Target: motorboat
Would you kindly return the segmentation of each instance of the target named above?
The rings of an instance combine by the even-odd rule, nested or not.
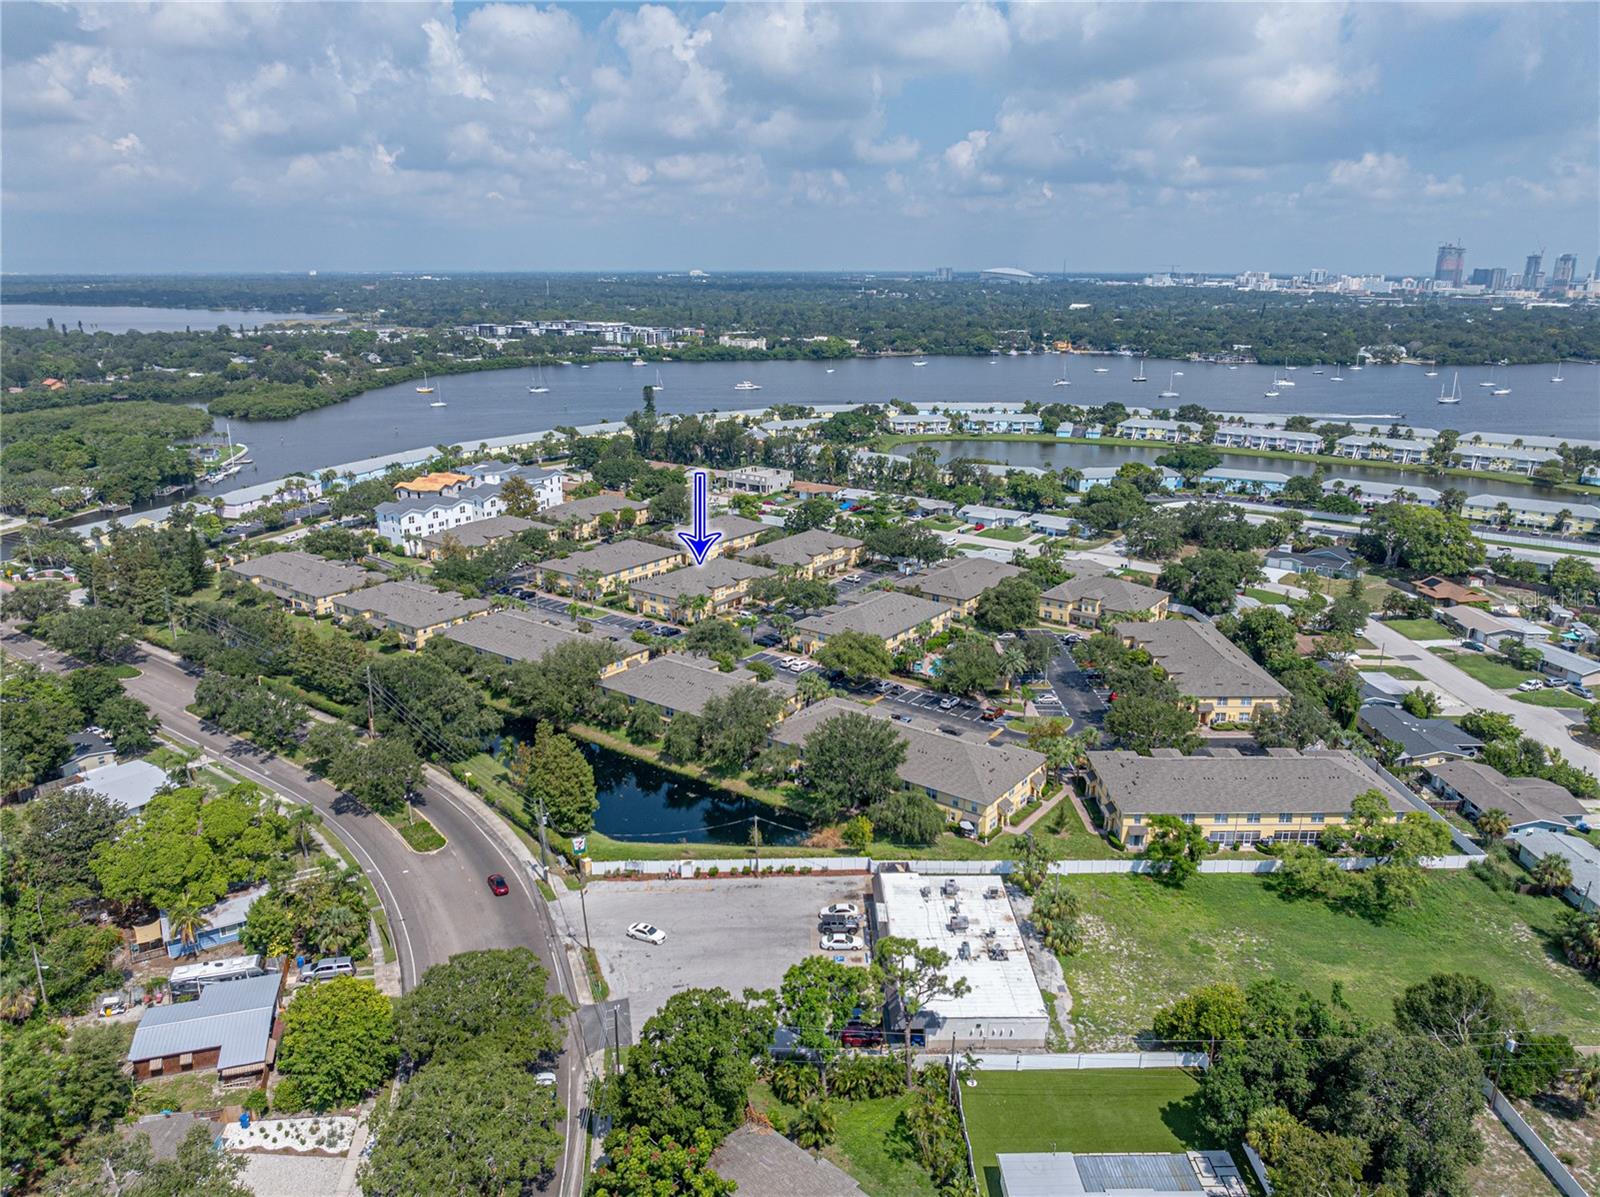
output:
[[[913,360],[911,364],[914,367],[925,367],[929,363],[925,360]]]
[[[1105,374],[1109,372],[1108,368],[1104,367],[1095,367],[1092,373],[1099,374]]]
[[[749,380],[743,380],[733,386],[736,391],[751,391],[760,390],[761,386]]]

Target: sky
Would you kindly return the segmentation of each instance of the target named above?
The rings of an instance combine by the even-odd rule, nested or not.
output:
[[[6,272],[445,270],[973,270],[1000,264],[1050,271],[1261,270],[1431,274],[1437,244],[1459,238],[1469,266],[1520,267],[1527,252],[1576,252],[1585,276],[1600,249],[1600,93],[1595,86],[1600,4],[982,4],[906,4],[55,4],[5,3],[0,39],[0,251]]]

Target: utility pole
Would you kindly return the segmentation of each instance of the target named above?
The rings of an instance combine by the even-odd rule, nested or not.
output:
[[[752,814],[751,818],[752,832],[752,841],[755,852],[755,875],[760,876],[760,865],[759,854],[760,844],[759,815]]]
[[[365,670],[367,690],[367,727],[369,738],[375,737],[374,722],[374,707],[373,682],[370,661],[366,666]]]
[[[545,806],[541,795],[536,794],[535,799],[538,805],[538,826],[541,855],[541,865],[544,869],[547,879],[549,875]]]
[[[41,1006],[48,1009],[48,1002],[43,975],[43,967],[40,961],[35,944],[30,943],[30,949],[35,968]]]
[[[580,860],[578,869],[580,901],[584,926],[586,951],[589,955],[593,954],[586,903],[586,876]],[[585,965],[587,970],[587,959]]]
[[[170,592],[164,589],[164,600],[169,621],[172,643],[173,652],[178,652],[178,641],[175,614],[170,599]]]

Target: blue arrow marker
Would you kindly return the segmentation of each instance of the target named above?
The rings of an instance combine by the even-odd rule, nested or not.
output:
[[[697,566],[703,565],[705,557],[713,545],[722,538],[723,532],[707,529],[708,479],[706,471],[697,469],[693,474],[693,532],[681,531],[677,534],[690,551]]]

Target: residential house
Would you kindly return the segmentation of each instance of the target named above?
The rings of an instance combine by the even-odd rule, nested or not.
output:
[[[1429,787],[1445,802],[1457,803],[1462,813],[1474,821],[1490,810],[1500,810],[1506,814],[1513,830],[1536,827],[1564,832],[1586,823],[1587,809],[1564,787],[1542,778],[1530,777],[1509,778],[1489,765],[1477,761],[1454,760],[1430,766],[1427,771]]]
[[[421,541],[462,525],[506,514],[501,486],[514,475],[530,485],[541,510],[561,503],[563,471],[530,467],[513,467],[500,463],[485,463],[478,473],[450,471],[424,475],[395,485],[395,500],[378,505],[375,513],[379,535],[410,555],[421,551]]]
[[[958,505],[951,501],[925,498],[918,496],[913,499],[916,515],[921,518],[930,517],[954,517]]]
[[[979,557],[961,557],[931,568],[923,573],[903,579],[900,584],[902,588],[949,605],[960,616],[973,616],[981,594],[1007,579],[1024,574],[1024,570],[1007,562],[994,561]]]
[[[1039,618],[1050,622],[1098,628],[1103,621],[1125,620],[1137,613],[1148,613],[1153,621],[1165,618],[1171,598],[1166,592],[1113,575],[1101,575],[1079,575],[1043,592],[1039,601]]]
[[[1508,521],[1509,526],[1577,534],[1593,533],[1600,524],[1600,507],[1592,504],[1505,496],[1490,494],[1477,494],[1467,498],[1463,505],[1462,513],[1468,520],[1485,524],[1500,524]]]
[[[475,478],[468,474],[452,471],[438,471],[424,474],[411,479],[395,482],[393,489],[394,499],[399,499],[454,495],[473,484]]]
[[[1123,421],[1116,428],[1116,435],[1121,438],[1144,441],[1150,440],[1173,444],[1195,441],[1199,439],[1199,427],[1193,423],[1174,420],[1142,417],[1134,417]]]
[[[280,599],[293,609],[315,615],[330,614],[334,598],[382,580],[383,574],[352,564],[332,561],[300,551],[289,551],[261,556],[227,566],[227,573],[252,584]]]
[[[1057,439],[1101,439],[1103,434],[1101,425],[1096,423],[1078,422],[1076,423],[1063,423],[1059,425],[1056,434]]]
[[[1490,595],[1479,589],[1463,586],[1447,578],[1435,574],[1412,583],[1412,589],[1418,594],[1438,606],[1447,608],[1459,605],[1488,605],[1492,600]]]
[[[1200,1197],[1244,1197],[1250,1190],[1228,1151],[1216,1150],[1179,1153],[1082,1153],[1060,1152],[997,1153],[1000,1197],[1082,1197],[1089,1194],[1117,1194],[1121,1197],[1164,1197],[1169,1194],[1188,1193]]]
[[[1180,693],[1196,700],[1200,724],[1249,722],[1258,710],[1279,707],[1288,697],[1288,691],[1208,622],[1194,620],[1163,620],[1159,622],[1126,622],[1115,624],[1115,632],[1128,644],[1145,649],[1173,680]]]
[[[1323,494],[1342,493],[1369,509],[1391,501],[1437,508],[1442,492],[1433,488],[1406,483],[1330,478],[1322,483]]]
[[[931,413],[919,413],[913,414],[895,413],[888,416],[888,426],[892,433],[903,435],[948,435],[952,429],[951,421],[948,417]]]
[[[1374,704],[1360,708],[1357,726],[1376,743],[1396,746],[1395,762],[1401,766],[1430,767],[1450,761],[1476,757],[1482,748],[1482,742],[1459,728],[1458,724],[1446,719],[1416,717],[1402,707],[1385,704]]]
[[[881,638],[890,653],[895,653],[919,636],[919,629],[926,628],[929,636],[947,629],[953,617],[953,610],[944,603],[895,592],[878,592],[871,597],[798,621],[791,635],[791,644],[799,651],[812,655],[825,644],[829,636],[845,631],[856,631]]]
[[[775,530],[775,526],[728,513],[710,519],[709,530],[723,534],[707,551],[706,560],[725,554],[736,554],[755,545],[761,534]],[[692,528],[686,525],[674,529],[672,536],[673,542],[678,542],[678,533],[693,532]]]
[[[159,911],[156,925],[159,944],[163,945],[169,958],[195,954],[238,942],[247,920],[249,912],[257,900],[267,893],[269,886],[262,884],[227,894],[224,898],[203,910],[192,942],[185,943],[181,930],[173,925],[166,911]]]
[[[430,560],[436,560],[447,550],[452,548],[471,551],[481,549],[533,529],[549,531],[539,523],[516,516],[500,515],[459,525],[447,530],[421,538],[418,549]]]
[[[1286,452],[1309,455],[1321,454],[1323,438],[1318,433],[1307,431],[1291,431],[1270,427],[1241,427],[1221,426],[1210,441],[1213,446],[1224,448],[1240,448]]]
[[[116,752],[110,741],[103,736],[85,729],[68,735],[69,756],[58,771],[59,777],[71,780],[79,779],[91,771],[116,764]]]
[[[1321,547],[1297,553],[1288,544],[1266,551],[1265,567],[1300,574],[1315,574],[1327,578],[1350,579],[1360,574],[1360,563],[1353,553],[1344,548],[1336,546]]]
[[[989,506],[980,504],[968,504],[958,509],[957,516],[968,523],[982,525],[986,527],[1001,527],[1026,526],[1030,521],[1030,516],[1026,512]]]
[[[456,642],[482,655],[495,657],[507,664],[538,662],[553,649],[569,643],[600,645],[610,653],[610,662],[601,668],[602,677],[645,663],[649,658],[649,648],[622,637],[558,627],[517,610],[503,610],[451,627],[442,633],[442,638]]]
[[[716,477],[720,489],[763,495],[769,495],[785,491],[793,484],[794,478],[792,471],[760,466],[751,465],[717,473]]]
[[[1556,677],[1568,684],[1577,684],[1592,689],[1600,689],[1600,660],[1583,656],[1569,650],[1538,641],[1533,641],[1527,644],[1541,655],[1540,671],[1550,676]]]
[[[855,566],[861,560],[865,545],[859,540],[818,529],[813,529],[747,548],[743,552],[744,559],[779,569],[787,569],[804,578],[820,578],[832,575]]]
[[[1173,749],[1159,749],[1149,757],[1122,750],[1088,752],[1087,790],[1097,799],[1111,832],[1131,851],[1146,847],[1151,816],[1168,814],[1200,827],[1209,841],[1220,846],[1241,846],[1263,841],[1314,844],[1326,829],[1349,821],[1355,797],[1374,788],[1382,794],[1396,817],[1416,808],[1384,776],[1347,750],[1299,752],[1289,749],[1271,749],[1263,756],[1245,756],[1230,748],[1185,757]]]
[[[1282,472],[1221,467],[1214,467],[1200,475],[1199,482],[1204,485],[1214,486],[1225,492],[1252,495],[1268,495],[1281,493],[1290,476]]]
[[[1039,434],[1043,423],[1039,415],[1020,412],[973,412],[961,417],[967,431],[985,435],[1010,434]]]
[[[1045,514],[1035,514],[1030,517],[1030,527],[1036,532],[1048,538],[1073,537],[1082,534],[1083,529],[1077,521],[1068,517]]]
[[[561,558],[548,559],[533,567],[543,587],[557,592],[595,596],[607,593],[619,585],[628,586],[637,581],[663,574],[686,562],[687,556],[682,548],[668,548],[642,540],[630,539],[611,542]]]
[[[1500,444],[1488,445],[1474,445],[1459,442],[1450,454],[1451,465],[1468,470],[1502,472],[1531,476],[1536,469],[1547,462],[1561,460],[1559,453],[1548,449]]]
[[[1474,606],[1459,605],[1436,610],[1436,617],[1444,624],[1463,639],[1496,648],[1508,641],[1519,643],[1523,642],[1523,635],[1506,621]]]
[[[78,786],[102,794],[127,814],[138,815],[153,798],[173,784],[166,772],[148,760],[136,759],[118,763],[113,756],[110,761],[90,766],[87,761],[104,759],[100,754],[77,762],[82,766]]]
[[[970,824],[969,832],[985,838],[1004,828],[1015,813],[1043,791],[1046,783],[1046,757],[1022,747],[976,742],[888,720],[886,711],[831,697],[803,709],[777,725],[772,734],[773,741],[802,749],[808,736],[829,719],[848,712],[887,721],[907,746],[907,755],[897,774],[907,786],[920,790],[941,807],[952,824]]]
[[[409,581],[391,581],[359,591],[336,597],[333,602],[333,613],[341,621],[347,623],[363,622],[382,631],[395,630],[409,648],[420,650],[429,639],[447,628],[490,610],[492,604],[480,599],[470,599],[423,584]]]
[[[1087,467],[1081,470],[1072,485],[1072,489],[1080,493],[1088,492],[1097,486],[1108,485],[1118,477],[1121,467]],[[1175,471],[1159,466],[1161,477],[1160,485],[1163,489],[1171,491],[1179,489],[1183,477]]]
[[[1554,854],[1567,860],[1572,876],[1572,884],[1562,892],[1563,899],[1584,913],[1600,912],[1600,848],[1586,838],[1540,827],[1528,827],[1513,832],[1508,841],[1519,862],[1531,870],[1544,856]]]
[[[255,1081],[264,1077],[271,1066],[276,1049],[274,1034],[284,973],[275,970],[265,975],[204,986],[196,1000],[155,1006],[145,1011],[135,1026],[127,1058],[137,1081],[194,1072],[212,1073],[221,1083]]]
[[[557,504],[540,511],[537,517],[538,522],[559,530],[566,539],[581,541],[591,540],[599,536],[603,526],[602,516],[609,514],[617,518],[623,510],[632,511],[635,523],[643,523],[647,517],[648,501],[630,499],[621,493],[603,492],[598,495]]]
[[[745,561],[727,557],[713,557],[702,566],[689,566],[633,582],[629,588],[629,604],[635,611],[654,617],[688,623],[733,610],[741,605],[752,583],[761,578],[774,576],[774,571]]]
[[[1383,436],[1363,434],[1351,434],[1338,439],[1334,446],[1334,455],[1360,460],[1390,461],[1403,464],[1419,464],[1425,461],[1430,447],[1429,442],[1412,438]]]
[[[699,716],[710,699],[724,696],[741,686],[755,685],[782,698],[787,704],[793,701],[793,693],[775,682],[758,682],[752,674],[741,669],[727,674],[697,663],[677,653],[657,657],[647,663],[601,679],[601,688],[609,693],[619,694],[631,705],[641,702],[653,704],[669,717],[682,713]]]

